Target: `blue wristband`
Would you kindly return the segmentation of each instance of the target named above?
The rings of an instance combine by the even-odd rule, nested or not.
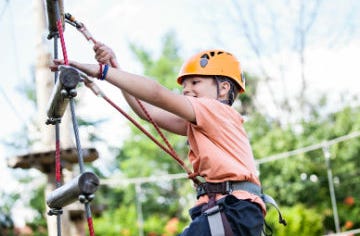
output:
[[[109,67],[109,65],[107,64],[105,64],[104,69],[102,73],[102,75],[100,79],[101,80],[105,80]]]

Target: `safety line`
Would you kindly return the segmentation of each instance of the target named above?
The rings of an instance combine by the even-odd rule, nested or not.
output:
[[[181,167],[187,172],[188,176],[190,176],[193,174],[192,172],[179,157],[170,150],[167,148],[156,139],[146,130],[135,120],[125,112],[110,99],[107,96],[103,95],[103,99],[105,100],[117,110],[130,121],[140,130],[147,136],[156,144],[167,153],[174,158]]]

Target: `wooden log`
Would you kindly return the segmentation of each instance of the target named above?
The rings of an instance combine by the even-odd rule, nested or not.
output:
[[[46,200],[47,204],[50,208],[57,209],[61,209],[61,208],[74,202],[79,199],[80,196],[87,197],[95,193],[100,183],[99,179],[94,173],[90,172],[85,172],[75,178],[68,183],[56,189],[49,194]]]
[[[58,33],[57,25],[56,23],[59,16],[63,24],[62,25],[63,29],[65,29],[65,20],[64,9],[63,0],[46,0],[47,16],[48,22],[47,20],[48,25],[49,35],[48,34],[48,39],[50,39],[55,35]]]
[[[49,102],[47,114],[49,119],[46,123],[49,124],[53,124],[60,120],[64,113],[69,102],[69,98],[77,96],[76,87],[80,80],[80,76],[79,72],[75,69],[71,67],[67,66],[62,66],[60,69],[60,73],[59,78],[56,83],[51,94]]]

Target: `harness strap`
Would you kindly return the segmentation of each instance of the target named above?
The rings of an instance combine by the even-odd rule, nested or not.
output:
[[[216,200],[216,194],[210,192],[209,197],[209,202],[205,205],[203,206],[202,210],[202,214],[204,214],[207,218],[209,226],[210,231],[212,236],[234,236],[233,232],[225,214],[224,213],[222,204],[218,204],[221,202],[217,201]]]
[[[283,218],[280,210],[276,202],[271,196],[264,194],[263,193],[262,198],[265,203],[268,203],[275,207],[276,211],[277,210],[279,218],[279,223],[284,225],[285,227],[287,224],[287,223],[285,219]]]
[[[234,182],[232,181],[224,181],[226,182],[217,183],[213,183],[205,182],[198,185],[196,189],[197,193],[197,198],[204,195],[213,195],[217,193],[220,194],[229,194],[236,190],[241,190],[249,192],[258,196],[263,200],[265,204],[270,204],[275,207],[278,213],[279,219],[279,223],[284,225],[284,226],[288,225],[285,219],[283,218],[279,208],[275,200],[270,196],[262,193],[262,190],[260,186],[251,182],[245,181]]]
[[[223,194],[229,194],[236,190],[243,190],[251,193],[256,195],[260,197],[262,197],[262,191],[260,186],[253,183],[252,182],[244,181],[235,182],[231,181],[225,181],[227,182],[215,183],[211,183],[207,182],[199,184],[196,189],[197,193],[197,198],[198,198],[203,195],[210,194],[214,194],[218,193]]]
[[[207,209],[204,213],[207,217],[210,229],[211,235],[212,236],[224,236],[225,234],[225,232],[223,222],[221,216],[220,209],[219,205],[216,205],[211,208]]]

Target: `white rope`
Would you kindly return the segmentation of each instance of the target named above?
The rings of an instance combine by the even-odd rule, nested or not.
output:
[[[356,131],[349,134],[330,140],[324,140],[323,142],[313,145],[294,150],[278,154],[271,156],[258,160],[256,160],[258,164],[263,164],[269,162],[287,158],[296,155],[323,148],[324,147],[333,145],[342,142],[352,139],[360,137],[360,131]],[[133,178],[124,178],[117,176],[112,177],[105,179],[100,180],[101,185],[118,186],[120,184],[126,185],[140,183],[138,184],[146,183],[163,181],[167,181],[177,179],[185,179],[188,175],[185,173],[181,173],[177,174],[169,174],[156,176]]]
[[[296,155],[305,153],[311,151],[323,148],[323,147],[330,146],[336,144],[340,142],[346,141],[360,136],[360,131],[355,131],[355,132],[330,140],[326,140],[321,143],[305,147],[287,152],[282,153],[271,156],[258,160],[257,161],[258,164],[262,164],[264,163],[273,161],[290,157]]]
[[[326,236],[347,236],[351,235],[360,234],[360,229],[356,229],[352,230],[339,233],[334,233],[323,235]]]

